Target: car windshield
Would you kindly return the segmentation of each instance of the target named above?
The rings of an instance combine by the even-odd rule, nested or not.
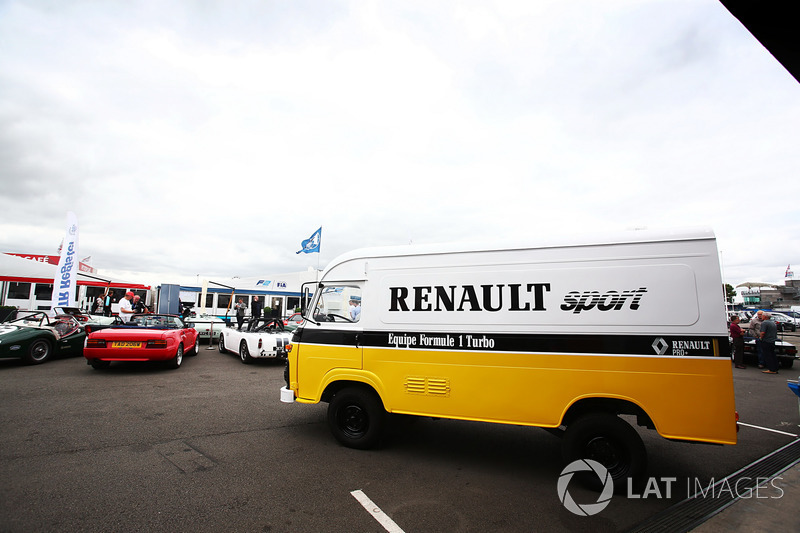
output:
[[[149,315],[139,315],[132,317],[128,325],[135,326],[159,329],[180,329],[184,327],[183,323],[179,317],[167,315]]]
[[[71,307],[55,307],[54,310],[56,314],[82,315],[80,308]]]
[[[18,318],[9,322],[11,324],[18,326],[36,326],[49,325],[49,320],[45,313],[33,311],[35,312],[20,312]]]
[[[186,319],[186,322],[190,324],[195,323],[221,322],[223,322],[223,320],[213,315],[202,314],[194,317],[190,317]]]
[[[56,321],[52,326],[59,337],[65,337],[74,333],[80,328],[79,324],[75,320],[74,318],[69,317],[63,317]]]

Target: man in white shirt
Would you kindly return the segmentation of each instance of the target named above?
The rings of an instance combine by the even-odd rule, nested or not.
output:
[[[132,300],[135,293],[128,291],[120,302],[120,307],[119,316],[123,322],[129,322],[134,312],[132,305]]]
[[[360,320],[361,308],[361,302],[360,297],[353,296],[350,301],[350,306],[349,308],[351,319],[354,323]]]

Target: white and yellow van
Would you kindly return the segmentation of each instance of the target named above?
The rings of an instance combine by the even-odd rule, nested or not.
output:
[[[306,403],[329,402],[328,423],[334,436],[345,446],[368,449],[377,443],[389,413],[538,426],[563,435],[563,459],[591,458],[605,465],[619,486],[624,479],[642,480],[646,469],[646,456],[640,435],[620,415],[634,415],[639,425],[651,428],[667,439],[735,445],[737,428],[723,289],[715,237],[709,229],[669,232],[639,231],[569,243],[557,242],[509,246],[409,246],[358,250],[338,257],[325,270],[289,354],[282,400]]]

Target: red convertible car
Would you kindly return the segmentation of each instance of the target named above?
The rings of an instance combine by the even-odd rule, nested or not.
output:
[[[185,323],[178,315],[143,314],[143,315],[134,315],[129,322],[121,325],[113,325],[105,329],[94,331],[88,336],[83,352],[88,364],[97,370],[108,368],[112,361],[166,361],[171,368],[180,368],[184,354],[193,355],[197,354],[199,334],[197,330]]]

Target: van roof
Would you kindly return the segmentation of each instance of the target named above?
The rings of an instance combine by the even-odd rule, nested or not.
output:
[[[336,257],[326,266],[326,271],[339,264],[352,260],[379,257],[394,257],[484,251],[495,251],[607,245],[675,241],[712,240],[716,238],[712,229],[705,227],[652,230],[635,230],[598,234],[589,233],[578,236],[539,237],[528,240],[511,240],[500,238],[485,242],[475,241],[467,241],[433,244],[418,244],[363,248],[350,251]]]

